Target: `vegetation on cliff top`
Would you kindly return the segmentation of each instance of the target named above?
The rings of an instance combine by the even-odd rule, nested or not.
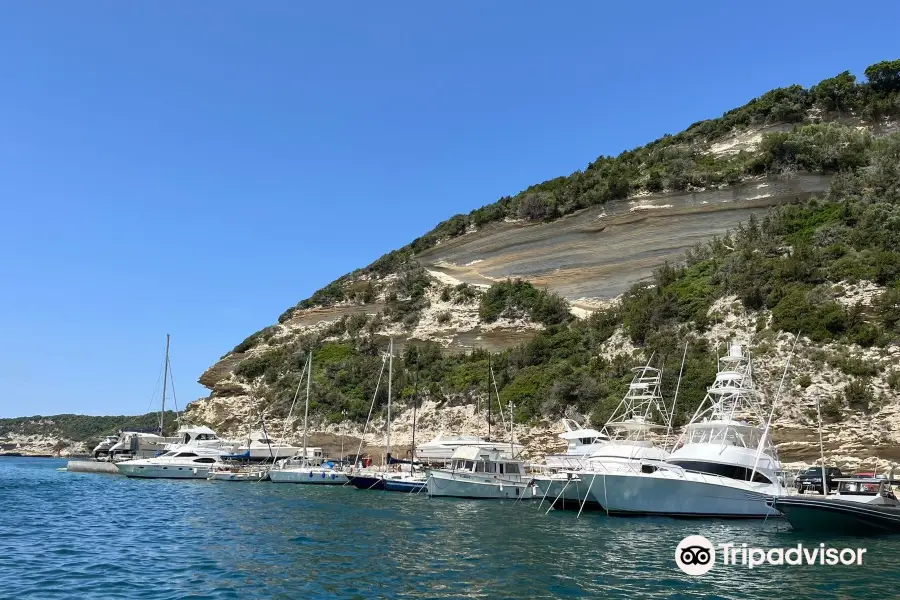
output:
[[[867,81],[859,82],[853,74],[846,71],[806,89],[798,85],[775,89],[720,117],[695,123],[679,134],[665,136],[644,146],[613,156],[601,156],[581,170],[534,185],[513,196],[507,196],[466,214],[455,215],[404,247],[384,255],[367,267],[341,277],[281,315],[279,323],[289,319],[296,309],[362,298],[362,293],[349,284],[362,276],[380,277],[399,271],[411,263],[415,255],[433,247],[440,241],[504,219],[535,221],[552,220],[581,209],[602,204],[640,192],[676,191],[717,187],[737,183],[747,176],[796,170],[831,172],[857,166],[867,135],[845,127],[805,127],[801,125],[854,118],[871,124],[900,114],[900,59],[873,64],[864,71]],[[771,124],[792,124],[802,126],[795,132],[769,134],[757,151],[715,155],[709,151],[710,144],[734,132]]]

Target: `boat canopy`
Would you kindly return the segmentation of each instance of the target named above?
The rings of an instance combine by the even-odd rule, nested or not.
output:
[[[600,432],[594,429],[577,429],[579,430],[567,431],[559,435],[560,439],[569,440],[588,438],[606,438],[606,436]]]
[[[499,452],[497,450],[481,448],[474,446],[461,446],[454,451],[452,458],[454,459],[473,460],[497,460],[499,456]]]

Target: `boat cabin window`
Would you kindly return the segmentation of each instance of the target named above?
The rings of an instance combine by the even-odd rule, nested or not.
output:
[[[497,473],[497,464],[492,462],[484,461],[476,461],[475,466],[475,472],[480,472]]]
[[[750,448],[757,448],[761,440],[761,433],[759,429],[751,427],[738,427],[722,425],[715,427],[703,427],[691,428],[686,436],[685,443],[697,444],[702,443],[710,443],[739,446]]]
[[[680,466],[684,469],[704,473],[726,477],[737,480],[749,481],[752,470],[741,466],[723,464],[699,461],[679,460],[669,460],[670,463]],[[773,483],[770,479],[758,471],[753,476],[752,481],[760,483]]]
[[[202,440],[213,440],[217,439],[215,435],[213,434],[201,433],[197,435],[195,439],[199,441]]]
[[[194,457],[198,456],[194,453],[188,452],[181,452],[183,453],[179,453],[175,456],[184,458],[187,457]]]
[[[880,486],[880,484],[878,483],[851,481],[844,481],[839,483],[839,494],[858,495],[865,495],[874,496],[878,494]]]
[[[195,463],[205,463],[207,464],[216,462],[214,458],[208,457],[200,457],[202,458],[198,458],[193,461]]]
[[[515,463],[501,463],[501,472],[505,472],[507,474],[521,474],[520,465]]]

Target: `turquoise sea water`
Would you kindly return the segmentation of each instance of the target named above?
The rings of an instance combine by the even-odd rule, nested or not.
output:
[[[337,487],[193,481],[131,480],[115,476],[58,472],[64,460],[4,458],[0,460],[0,598],[514,598],[664,598],[677,597],[763,598],[900,597],[900,538],[810,538],[794,534],[784,522],[692,521],[650,518],[608,518],[599,513],[539,512],[537,502],[524,503],[439,499]],[[710,573],[696,579],[682,573],[673,562],[677,542],[691,534],[767,548],[826,543],[834,547],[867,547],[863,567],[796,566],[749,569],[717,564]]]

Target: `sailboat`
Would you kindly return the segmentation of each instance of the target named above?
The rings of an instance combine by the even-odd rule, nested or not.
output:
[[[409,493],[418,493],[424,489],[427,479],[425,472],[419,473],[415,472],[416,464],[416,449],[415,444],[416,422],[416,413],[418,401],[418,362],[415,377],[413,401],[413,417],[411,451],[410,472],[406,473],[392,474],[384,480],[384,487],[386,491],[391,491]]]
[[[171,335],[167,334],[162,378],[162,395],[158,427],[154,430],[122,430],[106,449],[106,456],[100,458],[112,462],[117,462],[157,457],[167,451],[171,439],[164,437],[164,427],[166,396],[169,383],[169,376],[170,361],[169,356]]]
[[[279,461],[268,472],[270,480],[275,483],[290,483],[332,485],[342,485],[348,481],[346,474],[336,469],[330,464],[325,462],[323,454],[320,448],[311,448],[307,446],[309,404],[312,373],[312,362],[313,354],[311,350],[307,362],[307,382],[304,416],[304,425],[302,451],[299,455],[292,458]]]
[[[385,490],[385,479],[390,476],[387,470],[382,472],[374,471],[367,472],[360,471],[350,476],[349,480],[352,485],[359,489],[368,490]],[[391,338],[389,345],[388,360],[388,389],[387,410],[385,428],[386,437],[385,440],[385,470],[391,462],[390,432],[391,416],[392,385],[393,341]],[[373,407],[374,405],[375,397],[373,397]]]

